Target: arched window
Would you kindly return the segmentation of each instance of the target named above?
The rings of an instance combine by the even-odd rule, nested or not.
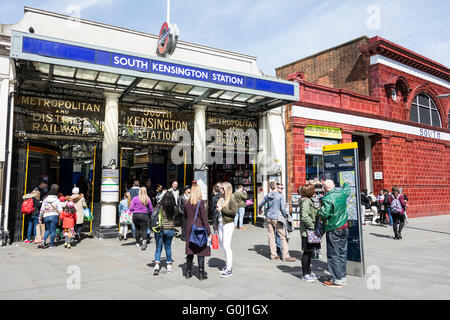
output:
[[[410,120],[414,122],[433,126],[438,127],[442,127],[442,125],[440,117],[439,112],[436,105],[432,99],[426,94],[420,93],[415,98],[412,103],[410,115]]]

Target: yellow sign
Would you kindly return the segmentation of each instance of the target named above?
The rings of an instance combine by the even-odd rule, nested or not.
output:
[[[305,128],[305,136],[310,136],[326,138],[341,139],[342,139],[342,132],[340,128],[327,127],[312,125],[310,125]]]
[[[322,147],[324,153],[325,152],[330,151],[334,151],[350,149],[358,149],[358,144],[357,142],[353,142],[351,143],[347,143],[335,145],[331,145],[325,146]]]

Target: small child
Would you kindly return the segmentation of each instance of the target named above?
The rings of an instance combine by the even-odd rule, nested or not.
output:
[[[75,235],[75,227],[77,219],[75,206],[73,202],[67,202],[66,206],[63,212],[61,213],[60,218],[62,221],[63,234],[65,238],[65,244],[64,246],[69,249],[71,248],[71,242],[73,238]]]

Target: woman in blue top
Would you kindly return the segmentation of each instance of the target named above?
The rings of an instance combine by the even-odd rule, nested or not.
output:
[[[123,212],[127,211],[129,208],[131,201],[131,196],[129,192],[125,192],[124,194],[124,198],[119,204],[118,211],[119,209],[119,219]],[[120,241],[125,240],[127,240],[128,228],[128,224],[121,224],[121,227],[119,239]],[[135,236],[135,226],[132,222],[131,224],[132,228],[132,233],[133,239]]]

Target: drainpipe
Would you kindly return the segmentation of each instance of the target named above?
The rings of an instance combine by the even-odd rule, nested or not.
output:
[[[3,188],[4,192],[3,195],[4,199],[4,204],[2,208],[0,223],[0,232],[4,233],[9,240],[9,233],[5,225],[5,221],[6,213],[5,215],[6,207],[6,197],[7,181],[9,166],[9,157],[11,152],[10,149],[10,121],[12,105],[12,98],[16,91],[10,92],[8,97],[7,114],[6,135],[5,154],[5,158],[4,175],[2,183],[3,183]]]

